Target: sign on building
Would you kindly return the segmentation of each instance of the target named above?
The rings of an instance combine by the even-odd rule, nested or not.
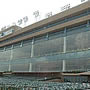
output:
[[[13,33],[13,31],[15,30],[11,29],[10,30],[3,32],[0,34],[0,38],[8,35]]]
[[[46,14],[46,18],[48,18],[52,16],[52,12],[50,12]]]
[[[3,36],[5,36],[13,33],[13,31],[15,30],[11,29],[10,30],[3,32]]]
[[[66,5],[62,7],[61,6],[61,11],[63,11],[67,10],[71,7],[70,4],[68,4]]]
[[[85,0],[81,0],[81,2],[87,1]]]

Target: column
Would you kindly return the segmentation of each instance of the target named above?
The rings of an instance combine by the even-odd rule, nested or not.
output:
[[[32,43],[31,54],[31,59],[34,55],[34,40],[33,38]]]
[[[65,27],[64,33],[65,37],[64,35],[64,44],[63,49],[64,55],[66,52],[66,29]],[[63,66],[62,71],[64,72],[66,69],[66,62],[67,61],[63,60],[63,65],[62,63]]]
[[[87,23],[87,27],[89,27],[89,23],[90,21],[88,19]]]
[[[33,37],[32,42],[31,53],[31,59],[34,55],[34,39]],[[30,60],[29,67],[29,72],[32,72],[32,62]]]
[[[49,36],[47,32],[46,37],[46,39],[49,40]]]
[[[9,66],[8,71],[11,71],[11,61],[13,58],[13,44],[11,48],[11,53],[9,62]]]
[[[20,47],[23,47],[23,42],[22,40]]]

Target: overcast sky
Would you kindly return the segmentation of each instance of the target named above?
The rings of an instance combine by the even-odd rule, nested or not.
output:
[[[0,0],[0,28],[2,28],[2,27],[10,25],[15,22],[17,25],[17,22],[18,20],[23,18],[24,16],[28,16],[28,20],[27,25],[31,24],[35,22],[35,18],[34,17],[33,12],[39,10],[40,14],[40,20],[44,19],[45,18],[45,14],[52,11],[53,15],[57,13],[61,12],[61,7],[70,3],[71,7],[73,7],[77,5],[81,4],[81,0]],[[23,24],[22,25],[23,27]]]

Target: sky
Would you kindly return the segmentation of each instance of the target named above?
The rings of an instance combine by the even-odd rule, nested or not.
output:
[[[46,18],[45,15],[50,12],[52,12],[53,16],[54,15],[61,12],[61,7],[66,6],[64,5],[70,4],[71,8],[80,4],[81,4],[81,0],[0,0],[0,29],[5,26],[7,27],[8,26],[12,26],[14,22],[15,23],[16,23],[17,26],[18,24],[18,20],[23,19],[23,17],[27,16],[28,18],[28,22],[25,24],[23,23],[19,26],[24,27],[28,25],[32,24],[36,22],[36,20],[33,14],[33,12],[37,11],[38,10],[40,14],[40,16],[37,21],[40,20],[42,20]],[[84,0],[86,1],[88,0]]]

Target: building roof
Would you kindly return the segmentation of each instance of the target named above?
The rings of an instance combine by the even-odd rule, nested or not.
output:
[[[52,17],[45,19],[41,21],[35,23],[19,30],[18,30],[11,35],[9,35],[5,37],[0,38],[0,41],[7,40],[5,39],[11,38],[15,36],[19,35],[23,33],[33,31],[37,29],[43,27],[41,28],[45,28],[45,26],[50,24],[51,23],[55,22],[59,20],[62,20],[66,18],[70,18],[71,16],[79,14],[83,11],[89,8],[90,8],[90,2],[87,2],[82,4],[72,8],[65,11],[52,16]],[[39,35],[42,35],[46,33],[54,31],[59,29],[62,30],[63,28],[72,26],[77,25],[80,23],[85,22],[90,19],[90,15],[86,15],[88,16],[85,16],[78,18],[74,20],[73,20],[63,23],[62,24],[47,28],[44,30],[40,30],[42,31],[35,32],[29,35],[25,36],[22,37],[11,41],[12,42],[6,42],[2,44],[0,44],[0,47],[14,43],[19,41],[24,40],[29,38],[29,39]]]
[[[7,31],[11,29],[14,29],[16,31],[20,30],[22,28],[20,26],[14,25],[12,26],[11,26],[7,28],[0,31],[0,33]]]

